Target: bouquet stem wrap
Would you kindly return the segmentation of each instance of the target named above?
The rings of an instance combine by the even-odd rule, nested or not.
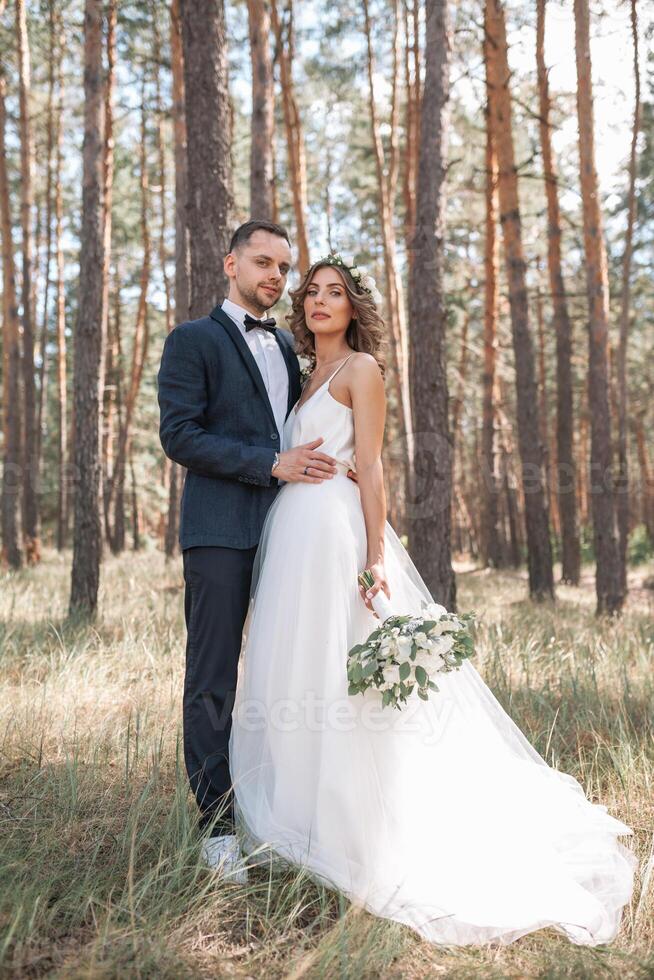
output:
[[[382,623],[391,616],[395,615],[390,601],[384,592],[380,589],[370,601],[373,608]],[[363,587],[366,592],[375,585],[373,574],[368,570],[366,570],[358,575],[359,584]]]

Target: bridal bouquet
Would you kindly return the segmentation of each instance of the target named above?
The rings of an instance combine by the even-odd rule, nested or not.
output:
[[[362,693],[371,688],[379,690],[382,695],[382,706],[391,705],[399,709],[415,691],[421,699],[428,700],[429,691],[437,692],[439,688],[433,679],[436,674],[458,669],[462,662],[474,654],[474,644],[470,627],[474,618],[472,614],[455,615],[436,603],[423,603],[423,615],[395,615],[386,596],[381,591],[370,601],[383,624],[371,633],[365,643],[356,645],[348,652],[347,669],[350,696]],[[359,574],[359,582],[367,591],[374,582],[369,570]]]

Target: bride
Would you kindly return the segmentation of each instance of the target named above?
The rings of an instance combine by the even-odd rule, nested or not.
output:
[[[590,803],[574,777],[550,768],[499,704],[469,660],[458,671],[438,676],[439,692],[425,702],[415,697],[401,711],[382,707],[378,691],[348,697],[346,652],[379,625],[371,606],[372,595],[383,589],[397,613],[420,613],[423,603],[434,601],[386,517],[381,454],[385,417],[381,320],[375,306],[374,282],[337,255],[316,262],[292,297],[291,324],[299,354],[315,355],[316,366],[284,426],[285,449],[323,438],[322,451],[335,459],[335,475],[307,467],[311,482],[285,482],[267,514],[257,554],[231,729],[229,754],[237,820],[247,850],[264,848],[306,870],[372,913],[405,923],[433,943],[462,945],[510,941],[550,925],[577,944],[594,945],[613,941],[632,893],[635,857],[617,838],[633,831],[598,804]],[[356,575],[368,567],[376,584],[366,595],[360,591]]]

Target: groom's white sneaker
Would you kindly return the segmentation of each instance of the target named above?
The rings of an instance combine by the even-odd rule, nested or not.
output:
[[[226,880],[240,884],[246,884],[248,879],[248,873],[243,861],[237,835],[224,835],[215,837],[205,838],[202,843],[201,854],[203,862],[210,868],[215,871],[218,876]]]

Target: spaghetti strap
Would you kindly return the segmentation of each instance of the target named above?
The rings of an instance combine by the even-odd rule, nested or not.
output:
[[[327,388],[331,382],[336,375],[355,352],[354,351],[344,359],[338,367],[333,373],[330,377],[326,383]]]

